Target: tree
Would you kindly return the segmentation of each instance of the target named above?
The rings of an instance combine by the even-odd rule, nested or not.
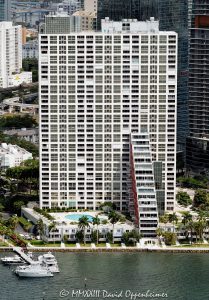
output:
[[[15,128],[30,128],[35,127],[38,125],[35,119],[29,115],[13,115],[9,116],[1,116],[0,121],[0,129]]]
[[[204,212],[199,212],[199,217],[198,215],[197,221],[196,228],[198,232],[200,240],[202,241],[204,237],[203,238],[204,232],[205,228],[206,230],[207,224],[207,220],[204,214]]]
[[[171,245],[175,245],[176,243],[177,237],[175,233],[169,232],[164,232],[163,235],[165,242],[165,244],[170,246]]]
[[[55,231],[56,229],[56,223],[54,220],[53,222],[49,224],[48,228],[49,232]],[[53,234],[54,244],[55,242],[55,235]]]
[[[38,80],[38,60],[35,58],[24,58],[22,62],[22,66],[24,71],[31,71],[32,73],[32,75],[33,79],[32,77],[33,82],[37,82]]]
[[[156,230],[156,234],[158,237],[159,238],[163,236],[163,232],[164,232],[162,228],[157,228]]]
[[[192,219],[192,214],[191,216],[190,212],[183,212],[182,214],[183,216],[182,223],[185,225],[189,223]]]
[[[135,243],[135,246],[138,241],[139,241],[142,236],[138,231],[133,229],[133,230],[129,232],[129,242],[133,242],[134,245]]]
[[[7,222],[7,226],[9,226],[12,230],[16,230],[15,229],[19,221],[18,217],[15,215],[14,215],[8,219]]]
[[[84,239],[84,235],[82,230],[78,230],[80,231],[77,231],[75,235],[76,239],[78,242],[82,242]]]
[[[194,207],[200,208],[198,207],[203,207],[208,204],[208,193],[204,190],[197,190],[195,194],[193,203]]]
[[[93,225],[96,225],[96,229],[97,235],[96,242],[98,245],[99,237],[99,232],[98,227],[100,224],[101,223],[99,217],[97,216],[93,218]]]
[[[81,216],[83,217],[79,218],[79,222],[78,226],[81,230],[83,233],[83,240],[85,246],[86,243],[86,228],[89,227],[89,221],[87,216]]]
[[[161,216],[160,217],[159,219],[161,223],[167,224],[169,221],[169,215],[167,214],[165,214]]]
[[[175,230],[175,225],[178,221],[178,217],[177,217],[176,213],[172,213],[174,214],[169,214],[168,216],[169,222],[173,224],[173,233]]]
[[[44,232],[44,223],[42,219],[39,219],[37,223],[37,228],[40,236],[42,236]]]
[[[20,184],[22,188],[22,185],[26,186],[29,190],[30,195],[31,194],[32,186],[36,186],[35,187],[38,192],[39,172],[39,164],[38,160],[34,159],[30,159],[25,161],[19,166],[7,169],[6,173],[6,177],[10,179],[16,179],[17,181],[17,187],[16,192],[20,191],[19,190],[19,186]]]
[[[24,206],[25,203],[22,201],[15,201],[13,204],[13,211],[19,215],[21,214],[21,210],[22,206]]]
[[[113,245],[114,243],[114,226],[118,221],[119,223],[120,217],[121,216],[117,213],[113,211],[109,213],[108,218],[110,222],[113,226],[113,232],[112,230],[113,236]]]
[[[180,191],[180,192],[177,193],[176,198],[178,203],[183,206],[187,206],[192,204],[192,201],[189,195],[188,194],[188,193]]]
[[[185,237],[187,240],[189,236],[189,232],[190,230],[191,237],[192,239],[192,233],[191,226],[193,218],[191,214],[189,213],[191,212],[183,212],[182,216],[183,215],[182,223],[184,226],[185,233]]]

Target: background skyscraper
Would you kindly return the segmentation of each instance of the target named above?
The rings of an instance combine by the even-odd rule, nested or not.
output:
[[[177,108],[178,112],[177,117],[177,149],[185,151],[186,145],[186,138],[188,134],[188,67],[188,0],[122,0],[98,0],[97,26],[100,28],[100,23],[102,18],[108,17],[113,20],[120,20],[123,18],[134,18],[140,20],[146,20],[152,17],[154,17],[159,20],[160,30],[173,31],[178,32],[178,85]]]
[[[158,0],[159,6],[158,12],[159,14],[160,30],[173,31],[178,32],[178,74],[177,97],[177,150],[181,151],[181,150],[185,151],[186,145],[186,138],[188,134],[188,0]]]
[[[189,67],[189,124],[190,136],[187,140],[187,169],[195,173],[199,173],[209,175],[209,58],[208,54],[209,44],[209,1],[194,0],[191,21]]]
[[[7,21],[11,20],[11,0],[0,0],[0,22],[3,21]]]
[[[105,18],[105,17],[109,17],[111,21],[112,20],[116,21],[120,21],[123,19],[136,19],[140,20],[139,15],[140,17],[140,0],[128,0],[130,1],[124,0],[98,0],[97,7],[97,28],[100,29],[101,27],[101,20]]]

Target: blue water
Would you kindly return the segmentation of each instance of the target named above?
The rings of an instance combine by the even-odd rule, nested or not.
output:
[[[183,254],[161,253],[55,253],[60,269],[60,273],[48,278],[20,279],[12,271],[15,267],[11,267],[3,266],[0,262],[0,281],[1,285],[0,300],[62,300],[81,299],[100,300],[104,299],[139,300],[160,300],[164,299],[173,300],[209,300],[209,254],[191,254],[187,253]],[[86,283],[86,289],[93,290],[107,291],[110,293],[122,293],[120,297],[105,297],[100,293],[100,297],[76,297],[73,293],[85,287],[85,278],[87,278]],[[168,294],[166,298],[158,298],[154,297],[150,298],[142,297],[134,299],[126,296],[125,292],[130,291],[134,293],[146,293],[148,290],[153,293],[161,293]],[[5,253],[0,253],[0,257],[5,256]],[[62,295],[66,297],[59,297],[62,290]]]
[[[93,217],[91,215],[81,214],[71,214],[64,217],[69,220],[78,222],[80,218],[84,216],[87,217],[89,222],[93,222]]]

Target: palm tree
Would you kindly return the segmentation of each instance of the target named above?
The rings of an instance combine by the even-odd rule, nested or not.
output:
[[[97,216],[93,218],[93,225],[96,225],[97,227],[97,243],[98,245],[99,238],[99,234],[98,225],[100,225],[100,220],[98,216]]]
[[[108,218],[110,222],[113,226],[113,236],[112,234],[113,243],[114,245],[114,226],[120,219],[120,215],[114,211],[113,211],[109,213]]]
[[[78,227],[82,230],[84,238],[83,236],[83,240],[85,246],[86,243],[86,237],[85,230],[86,232],[86,227],[89,227],[89,221],[87,216],[81,216],[83,217],[79,218],[79,222]]]
[[[197,224],[198,232],[199,232],[199,236],[200,240],[203,240],[204,238],[204,231],[207,227],[207,221],[204,213],[199,213]]]
[[[17,215],[14,215],[10,218],[9,218],[8,222],[10,227],[11,227],[14,231],[19,221],[19,217],[18,219]]]
[[[177,213],[172,213],[174,214],[169,214],[169,217],[168,215],[169,222],[173,224],[173,233],[175,230],[175,223],[179,222],[178,221],[178,218],[176,214]]]
[[[44,231],[44,223],[42,219],[39,219],[37,223],[37,228],[40,236],[42,236]]]
[[[182,224],[185,226],[183,227],[185,231],[185,238],[188,239],[189,233],[189,229],[191,232],[190,224],[191,226],[190,221],[191,223],[193,218],[192,215],[189,213],[191,212],[183,212],[182,216],[183,214]],[[192,236],[192,231],[191,234]]]
[[[163,234],[164,232],[162,228],[157,228],[156,230],[156,234],[158,238],[159,244],[161,245],[162,244],[162,240]]]
[[[191,216],[190,212],[186,212],[188,211],[182,213],[183,217],[182,222],[184,225],[188,224],[192,219],[192,214]]]
[[[190,231],[191,241],[191,245],[193,242],[193,231],[195,228],[195,223],[192,218],[191,222],[190,220],[186,226],[187,226],[187,227]]]
[[[55,231],[56,227],[56,222],[54,221],[51,223],[50,223],[48,227],[49,233],[53,231]],[[53,235],[54,242],[55,244],[55,235]]]

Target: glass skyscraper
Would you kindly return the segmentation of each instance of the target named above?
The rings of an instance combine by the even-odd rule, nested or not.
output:
[[[193,4],[191,19],[190,44],[189,67],[189,127],[190,135],[187,139],[187,170],[193,173],[199,173],[209,176],[209,59],[208,55],[209,43],[209,1],[195,0]]]
[[[100,29],[101,27],[101,20],[105,18],[105,17],[109,17],[112,20],[116,21],[120,21],[123,19],[139,19],[140,13],[140,0],[128,0],[130,1],[124,0],[98,0],[97,17],[97,28]]]
[[[186,138],[188,134],[188,0],[158,0],[159,4],[158,10],[159,16],[160,26],[160,30],[164,30],[168,31],[170,30],[174,31],[178,33],[178,79],[177,102],[177,150],[181,151],[181,150],[185,151],[186,145]]]
[[[11,0],[0,0],[0,22],[3,21],[7,21],[11,20]]]

